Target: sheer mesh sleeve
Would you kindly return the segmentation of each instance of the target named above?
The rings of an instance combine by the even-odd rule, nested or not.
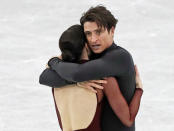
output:
[[[102,90],[100,89],[96,89],[98,88],[94,89],[97,91],[97,95],[96,93],[97,99],[97,103],[100,103],[102,100],[104,95]]]
[[[130,103],[130,105],[128,105],[120,90],[120,89],[116,80],[114,77],[110,77],[105,80],[107,80],[107,84],[103,84],[104,88],[103,91],[107,98],[109,103],[115,114],[121,120],[123,124],[129,127],[133,124],[138,111],[139,110],[140,102],[143,91],[142,89],[136,89],[133,97]]]

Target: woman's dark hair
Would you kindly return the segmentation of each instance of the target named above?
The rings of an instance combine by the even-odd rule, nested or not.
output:
[[[74,62],[78,62],[80,59],[82,52],[83,49],[85,45],[86,40],[85,35],[83,29],[83,27],[82,26],[77,24],[78,25],[74,25],[70,27],[62,33],[62,34],[59,40],[59,47],[62,53],[62,59],[63,61]]]
[[[99,28],[103,27],[108,30],[108,33],[112,27],[116,27],[116,25],[118,21],[111,13],[110,11],[106,9],[107,8],[101,5],[99,5],[95,7],[91,7],[88,11],[84,13],[80,19],[80,22],[83,27],[84,25],[84,23],[89,21],[90,22],[96,22],[96,24],[97,24]]]

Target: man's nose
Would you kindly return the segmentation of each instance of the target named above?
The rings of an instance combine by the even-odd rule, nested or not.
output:
[[[92,43],[93,41],[93,43],[97,41],[98,37],[94,34],[92,34],[91,41]]]

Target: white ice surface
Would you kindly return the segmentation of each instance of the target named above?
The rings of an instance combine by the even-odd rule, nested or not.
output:
[[[0,0],[0,131],[60,131],[58,126],[54,104],[51,92],[51,88],[45,86],[39,85],[38,80],[40,74],[45,67],[45,65],[50,57],[59,54],[58,45],[58,40],[61,33],[71,25],[74,24],[79,23],[79,19],[82,13],[87,10],[90,6],[94,6],[98,4],[103,4],[110,9],[115,16],[119,19],[115,34],[115,42],[128,50],[132,55],[136,64],[138,65],[144,85],[144,93],[139,113],[136,119],[136,125],[137,131],[174,131],[174,85],[174,41],[173,37],[174,31],[174,1],[170,0],[107,0],[78,0],[5,0]]]

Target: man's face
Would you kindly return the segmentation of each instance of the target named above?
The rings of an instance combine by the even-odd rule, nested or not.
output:
[[[97,22],[85,22],[84,25],[84,30],[88,43],[89,46],[94,53],[100,53],[102,52],[110,46],[113,42],[114,30],[115,30],[113,26],[109,32],[108,31],[107,29],[104,29],[104,27],[100,28],[98,26],[96,23]]]

